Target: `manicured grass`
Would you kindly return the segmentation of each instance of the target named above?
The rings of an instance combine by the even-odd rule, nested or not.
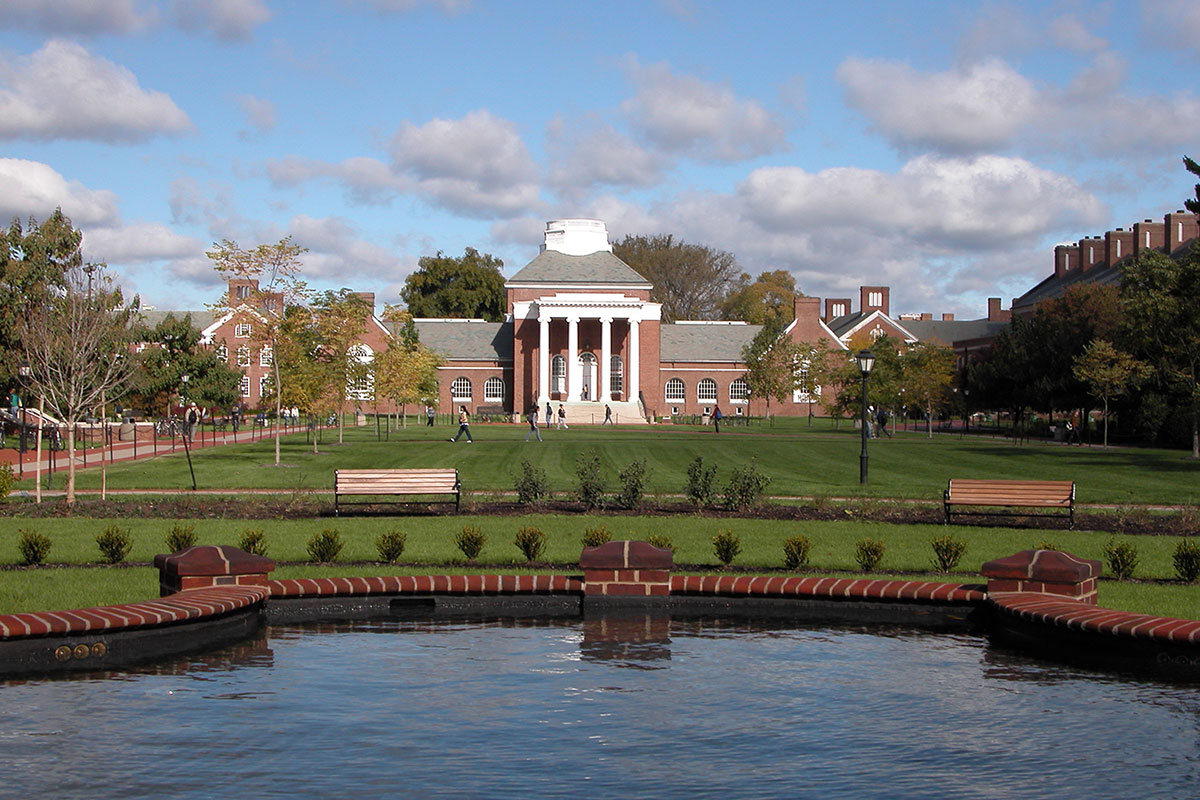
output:
[[[733,468],[750,462],[773,479],[766,492],[776,496],[874,496],[939,500],[949,477],[1072,479],[1077,482],[1079,503],[1142,504],[1200,504],[1200,465],[1181,451],[1013,444],[1006,440],[938,434],[932,440],[917,432],[899,432],[894,439],[873,440],[870,445],[870,484],[859,485],[859,437],[846,422],[837,431],[829,420],[779,419],[776,423],[732,427],[717,436],[707,427],[679,425],[588,427],[543,431],[545,443],[525,443],[522,425],[474,424],[475,444],[446,442],[453,428],[416,426],[391,432],[387,441],[377,440],[374,426],[346,430],[347,445],[335,445],[336,435],[328,433],[318,456],[301,435],[284,438],[282,468],[273,467],[273,440],[193,451],[192,458],[199,488],[263,488],[298,494],[331,490],[334,468],[456,467],[468,491],[485,495],[511,491],[523,458],[546,471],[552,490],[569,494],[576,486],[575,465],[579,456],[595,448],[613,492],[618,487],[617,473],[633,460],[646,459],[649,489],[652,493],[673,494],[683,491],[687,467],[698,455],[719,468],[716,485],[723,489]],[[115,489],[189,489],[192,483],[183,452],[149,461],[113,465],[108,470],[108,487]],[[99,488],[99,471],[90,469],[79,474],[80,488]],[[56,474],[54,487],[61,488],[65,478]],[[28,479],[17,488],[31,488]]]
[[[244,528],[260,528],[265,532],[269,556],[280,562],[306,562],[308,538],[326,528],[337,529],[345,545],[336,565],[280,564],[272,577],[409,574],[468,570],[452,538],[465,525],[478,525],[489,539],[480,557],[481,571],[525,571],[529,568],[512,539],[519,527],[536,526],[547,535],[544,560],[558,566],[547,571],[576,571],[584,529],[605,526],[615,539],[645,539],[654,535],[672,537],[680,569],[719,570],[710,539],[720,530],[729,530],[741,538],[742,552],[731,565],[732,572],[782,568],[784,539],[802,534],[811,540],[810,573],[860,575],[854,556],[855,542],[867,538],[882,540],[887,548],[880,566],[883,574],[978,584],[981,563],[1048,542],[1082,557],[1101,559],[1107,533],[923,525],[903,525],[863,521],[799,522],[693,517],[610,517],[542,514],[513,517],[348,518],[309,520],[192,520],[199,544],[235,544]],[[49,561],[77,567],[61,569],[13,570],[0,573],[0,612],[47,610],[147,599],[157,596],[157,575],[151,568],[77,568],[100,560],[94,536],[109,524],[128,529],[133,543],[129,561],[146,562],[165,550],[164,538],[176,520],[47,518],[21,521],[20,528],[38,531],[53,540]],[[1101,602],[1106,606],[1147,613],[1196,618],[1200,604],[1200,585],[1124,584],[1106,580],[1101,587]],[[1141,559],[1135,578],[1174,579],[1172,557],[1177,537],[1144,536],[1130,538]],[[967,542],[966,556],[951,575],[933,574],[931,538],[949,533]],[[408,538],[401,566],[347,563],[376,561],[375,541],[380,532],[402,530]],[[0,563],[18,564],[17,525],[9,525],[0,537]]]

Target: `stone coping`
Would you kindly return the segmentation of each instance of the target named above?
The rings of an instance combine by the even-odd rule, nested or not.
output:
[[[152,601],[52,612],[25,612],[0,616],[0,639],[14,639],[32,637],[120,631],[148,627],[157,627],[218,616],[259,603],[269,596],[268,590],[260,586],[224,586],[190,590]]]
[[[671,594],[690,595],[760,596],[798,596],[903,601],[921,601],[958,604],[983,603],[988,595],[979,587],[957,584],[921,581],[817,577],[719,576],[671,576]]]
[[[1025,592],[991,593],[988,599],[991,605],[1000,612],[1038,624],[1125,639],[1184,645],[1200,645],[1200,621],[1160,617],[1102,608],[1065,597]]]

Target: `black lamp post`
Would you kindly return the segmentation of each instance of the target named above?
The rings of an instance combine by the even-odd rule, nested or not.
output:
[[[867,443],[869,428],[867,397],[867,389],[868,377],[875,363],[875,356],[868,350],[863,350],[857,354],[856,359],[862,380],[862,410],[860,468],[860,484],[866,484],[868,480],[868,454]]]
[[[963,392],[964,398],[965,424],[965,432],[969,434],[970,413],[969,398],[970,391],[968,388],[964,388]]]
[[[190,445],[189,440],[190,432],[190,425],[187,419],[187,411],[185,410],[183,416],[183,442],[193,487],[193,491],[197,491],[197,486],[192,461],[190,455]],[[187,374],[181,374],[181,380],[182,384],[181,391],[181,404],[186,402],[184,390],[189,382],[191,377]]]

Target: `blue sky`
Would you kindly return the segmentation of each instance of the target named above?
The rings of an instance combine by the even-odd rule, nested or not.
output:
[[[315,287],[376,291],[379,302],[398,302],[398,290],[421,256],[473,247],[502,257],[509,276],[536,255],[546,219],[592,217],[606,220],[611,235],[667,233],[733,253],[747,273],[787,268],[807,295],[850,297],[862,283],[891,285],[893,311],[956,312],[961,319],[983,316],[988,295],[1010,300],[1052,271],[1052,246],[1175,210],[1193,191],[1180,156],[1200,157],[1200,2],[1190,1],[1004,3],[916,2],[839,3],[670,0],[612,3],[461,0],[3,0],[0,9],[0,214],[43,217],[59,205],[84,232],[87,257],[107,262],[123,283],[158,308],[201,308],[221,291],[204,251],[226,237],[247,246],[291,236],[308,250],[304,273]]]

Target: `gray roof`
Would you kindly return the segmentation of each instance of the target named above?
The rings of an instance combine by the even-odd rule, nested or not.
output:
[[[708,361],[741,362],[743,349],[763,327],[758,325],[712,325],[662,324],[660,330],[660,361]]]
[[[1121,280],[1120,266],[1114,265],[1089,270],[1073,269],[1060,276],[1052,274],[1034,287],[1013,301],[1013,308],[1021,308],[1034,305],[1042,301],[1059,297],[1071,287],[1090,284],[1103,285],[1119,285]]]
[[[649,287],[649,282],[611,252],[601,251],[581,256],[569,255],[553,250],[545,250],[509,279],[506,283],[535,283],[558,284],[564,283],[637,285]]]
[[[497,323],[460,319],[420,319],[415,322],[421,344],[451,360],[490,360],[511,361],[513,357],[513,326],[511,322]]]
[[[859,311],[838,317],[831,320],[827,323],[829,328],[839,339],[872,312],[865,312]]]
[[[927,341],[950,348],[956,342],[994,337],[1009,326],[1009,322],[999,321],[990,321],[985,318],[976,320],[903,320],[903,326],[922,342]]]
[[[152,329],[166,318],[168,314],[173,314],[177,319],[181,319],[188,315],[191,315],[191,324],[201,332],[219,317],[211,310],[153,310],[141,310],[141,315],[145,324]]]

